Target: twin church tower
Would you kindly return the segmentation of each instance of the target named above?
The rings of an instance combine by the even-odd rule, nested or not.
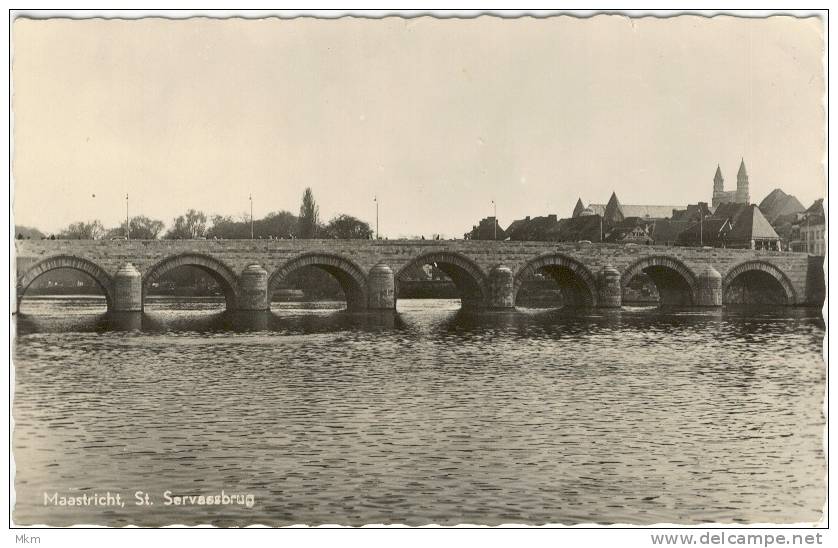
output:
[[[720,204],[725,203],[741,203],[748,204],[750,200],[749,189],[749,181],[743,158],[737,174],[737,183],[736,190],[724,191],[724,180],[718,165],[714,178],[712,201],[712,207],[715,208]]]

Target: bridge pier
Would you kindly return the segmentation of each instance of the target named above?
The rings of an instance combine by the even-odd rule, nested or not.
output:
[[[367,281],[368,309],[373,310],[392,310],[396,308],[395,287],[395,279],[393,271],[389,266],[383,263],[379,263],[372,267],[369,273]]]
[[[697,279],[696,302],[696,306],[713,307],[718,307],[722,306],[722,297],[723,291],[721,274],[712,267],[708,265],[705,269],[701,271]]]
[[[514,281],[514,276],[510,268],[503,265],[498,265],[491,270],[489,274],[489,300],[488,307],[494,309],[515,308]]]
[[[598,288],[597,303],[598,307],[607,308],[620,308],[622,301],[622,292],[621,275],[619,271],[611,265],[606,265],[599,272],[597,281]]]
[[[268,273],[264,268],[257,264],[250,264],[242,272],[239,278],[239,289],[237,303],[237,310],[244,311],[264,311],[270,309],[270,298],[268,294]]]
[[[142,276],[132,263],[125,263],[118,270],[114,276],[113,281],[113,299],[111,311],[116,312],[137,312],[142,311],[143,307],[142,296]]]

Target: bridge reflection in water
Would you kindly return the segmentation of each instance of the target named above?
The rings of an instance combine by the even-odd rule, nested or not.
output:
[[[153,302],[145,312],[101,312],[101,301],[96,299],[77,300],[70,297],[50,296],[27,299],[24,311],[17,315],[18,334],[84,332],[203,333],[235,333],[264,332],[282,335],[346,331],[365,332],[411,330],[417,314],[427,314],[430,310],[438,318],[441,312],[447,319],[437,324],[437,329],[459,331],[473,329],[514,329],[536,324],[555,323],[571,329],[574,324],[595,324],[609,328],[620,328],[624,316],[636,321],[640,314],[658,321],[668,317],[677,317],[679,325],[693,317],[705,322],[714,318],[732,320],[738,317],[767,316],[813,317],[819,313],[810,307],[795,308],[760,305],[735,305],[713,308],[689,306],[624,306],[620,308],[594,308],[586,306],[564,306],[560,308],[525,308],[490,310],[477,310],[462,308],[456,299],[408,299],[400,302],[400,310],[355,311],[344,309],[318,307],[308,303],[291,303],[270,311],[224,311],[222,303],[184,297],[178,304],[170,301]],[[656,329],[666,328],[662,323]]]
[[[26,524],[166,525],[172,523],[229,525],[260,524],[469,523],[700,523],[704,522],[791,523],[820,520],[825,493],[823,320],[808,307],[584,307],[553,310],[465,311],[456,300],[401,300],[397,311],[353,312],[289,306],[255,313],[225,312],[223,299],[148,302],[144,313],[104,314],[104,299],[26,298],[14,350],[16,491],[15,522]],[[64,492],[86,485],[103,485],[131,494],[142,484],[149,493],[229,486],[230,481],[255,493],[258,504],[252,509],[226,508],[216,513],[189,507],[175,517],[161,504],[145,509],[129,506],[98,514],[82,508],[60,509],[43,505],[44,486]]]

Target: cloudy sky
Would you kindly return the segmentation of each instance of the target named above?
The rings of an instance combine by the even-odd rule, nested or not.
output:
[[[240,20],[16,20],[13,30],[13,74],[15,222],[53,232],[76,220],[100,219],[106,226],[116,226],[125,215],[125,193],[129,192],[131,211],[167,222],[191,207],[210,213],[241,215],[253,193],[255,217],[284,208],[296,212],[305,186],[312,187],[324,220],[342,211],[375,223],[374,195],[379,196],[381,232],[391,237],[439,233],[460,236],[491,210],[495,199],[502,225],[522,216],[552,213],[568,217],[578,196],[586,203],[606,201],[612,191],[629,204],[682,204],[710,199],[714,169],[720,163],[728,189],[734,188],[739,159],[744,156],[750,176],[752,200],[758,201],[778,186],[807,204],[824,195],[823,27],[820,19],[644,18],[601,16],[590,19],[436,19]]]

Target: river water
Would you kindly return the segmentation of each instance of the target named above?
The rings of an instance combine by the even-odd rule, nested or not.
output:
[[[101,299],[56,297],[25,300],[14,351],[13,447],[16,467],[14,521],[19,524],[190,525],[209,523],[221,526],[315,524],[531,524],[786,523],[819,521],[825,499],[823,322],[818,311],[806,309],[670,310],[627,308],[616,311],[520,311],[469,316],[458,312],[458,301],[424,300],[400,301],[398,313],[382,316],[287,305],[256,317],[226,316],[221,302],[151,303],[141,319],[108,320],[97,312]],[[54,497],[102,496],[119,494],[125,506],[58,506]],[[176,505],[174,497],[222,494],[235,496],[226,504]]]

